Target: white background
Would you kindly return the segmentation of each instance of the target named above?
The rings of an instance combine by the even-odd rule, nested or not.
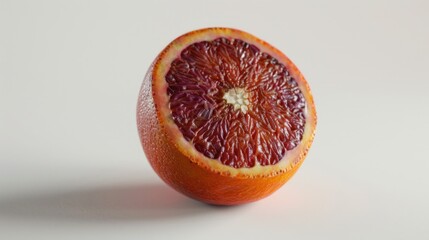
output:
[[[429,159],[428,155],[429,117],[429,1],[424,1],[240,1],[11,1],[0,0],[0,239],[229,239],[429,239]],[[152,60],[174,38],[188,31],[209,26],[222,26],[239,28],[262,38],[286,53],[299,67],[309,82],[315,98],[319,119],[315,141],[304,164],[292,180],[272,196],[256,203],[238,207],[212,207],[189,199],[169,188],[155,174],[146,160],[140,145],[135,124],[135,106],[141,81]]]

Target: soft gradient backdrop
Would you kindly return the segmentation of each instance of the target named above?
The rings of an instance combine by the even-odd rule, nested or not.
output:
[[[429,117],[429,2],[424,0],[404,1],[250,1],[24,1],[0,0],[0,239],[80,239],[232,239],[429,239],[428,221],[429,213],[429,157],[428,153]],[[191,30],[211,26],[235,27],[249,32],[271,43],[289,56],[305,75],[312,88],[318,112],[319,122],[314,144],[305,163],[295,177],[282,189],[267,199],[246,206],[227,208],[211,207],[186,198],[167,187],[154,173],[146,160],[140,145],[135,125],[135,106],[141,81],[152,60],[175,37]]]

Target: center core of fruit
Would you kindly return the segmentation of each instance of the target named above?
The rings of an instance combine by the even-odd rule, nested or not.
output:
[[[249,107],[247,106],[249,105],[248,94],[243,88],[233,88],[224,93],[223,99],[225,99],[227,103],[233,105],[235,111],[236,110],[240,110],[244,113],[246,113],[247,112]]]

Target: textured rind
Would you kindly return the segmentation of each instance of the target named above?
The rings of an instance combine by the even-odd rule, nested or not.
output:
[[[219,172],[202,165],[185,155],[170,139],[167,135],[163,123],[159,120],[159,116],[154,99],[154,93],[152,88],[153,80],[154,64],[152,64],[147,73],[140,91],[137,109],[137,122],[140,139],[147,158],[157,174],[169,185],[180,192],[188,196],[208,203],[220,205],[233,205],[251,202],[266,197],[275,191],[287,182],[295,173],[301,165],[312,142],[314,135],[313,131],[306,146],[297,159],[295,159],[291,168],[278,171],[269,176],[264,175],[251,177],[229,176],[223,172]],[[313,102],[311,98],[310,107],[314,108]]]

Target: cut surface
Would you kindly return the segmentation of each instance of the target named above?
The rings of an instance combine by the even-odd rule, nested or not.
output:
[[[251,168],[258,165],[262,166],[275,165],[287,156],[289,152],[298,146],[303,139],[306,123],[306,100],[297,82],[291,74],[289,69],[277,59],[254,45],[239,39],[219,37],[212,40],[195,42],[184,48],[172,62],[165,76],[171,117],[185,139],[194,146],[197,151],[213,161],[218,161],[224,165],[236,168]]]

